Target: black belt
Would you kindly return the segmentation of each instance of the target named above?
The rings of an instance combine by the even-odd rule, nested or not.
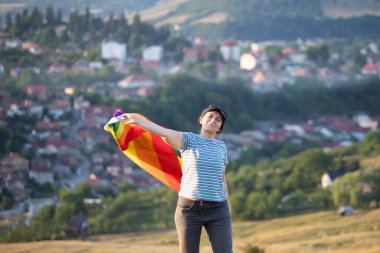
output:
[[[183,197],[179,196],[179,201],[183,202],[182,203],[186,202],[187,203],[194,203],[194,205],[207,208],[210,207],[210,208],[214,207],[223,206],[227,202],[226,200],[224,201],[219,202],[215,201],[198,200],[190,199]]]

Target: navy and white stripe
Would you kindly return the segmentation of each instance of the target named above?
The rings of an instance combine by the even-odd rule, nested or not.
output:
[[[180,148],[182,159],[182,174],[181,187],[179,195],[186,198],[213,201],[223,201],[227,198],[224,185],[223,176],[225,171],[225,167],[228,163],[226,146],[224,142],[216,139],[209,139],[193,133],[184,132],[182,144]]]

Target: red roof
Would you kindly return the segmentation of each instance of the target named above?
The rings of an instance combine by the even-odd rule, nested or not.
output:
[[[147,60],[141,60],[140,62],[140,66],[144,68],[157,68],[161,66],[161,63],[159,61]]]
[[[380,71],[380,65],[378,64],[371,64],[369,63],[365,65],[362,68],[362,72],[365,73],[376,73]]]
[[[70,108],[70,102],[66,100],[58,100],[56,101],[48,108],[53,109],[65,109]]]
[[[140,74],[136,74],[138,75],[130,75],[123,79],[124,80],[128,82],[143,81],[149,81],[152,79],[148,77],[148,76]]]
[[[224,46],[236,46],[237,44],[237,42],[233,39],[229,39],[225,40],[222,44]]]
[[[41,173],[51,172],[48,168],[40,166],[37,165],[37,166],[32,167],[31,170],[32,172]]]
[[[282,53],[285,55],[289,55],[293,53],[293,49],[289,47],[282,49]]]
[[[275,141],[273,142],[279,141],[277,142],[284,141],[286,139],[285,136],[284,136],[280,134],[274,133],[272,134],[268,134],[267,137],[267,141]]]
[[[44,85],[40,84],[36,84],[34,85],[29,85],[24,88],[24,90],[27,94],[32,95],[39,95],[46,92],[46,87]]]
[[[53,138],[47,138],[45,142],[46,147],[47,146],[50,145],[54,146],[58,148],[65,147],[71,148],[75,147],[74,144],[69,141],[63,139]]]
[[[189,49],[185,51],[185,56],[188,57],[200,57],[207,58],[209,54],[209,49],[205,48],[200,48],[196,49]]]
[[[58,122],[46,121],[41,121],[43,122],[38,122],[35,128],[38,131],[55,130],[60,129],[60,126]]]
[[[84,117],[86,120],[86,125],[90,124],[89,123],[88,120],[93,119],[96,124],[98,123],[97,118],[103,118],[107,119],[111,118],[115,110],[113,107],[102,105],[98,105],[100,106],[93,106],[86,108],[84,113]]]

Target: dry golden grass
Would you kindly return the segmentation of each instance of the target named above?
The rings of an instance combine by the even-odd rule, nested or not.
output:
[[[335,18],[346,18],[350,17],[363,15],[368,14],[380,16],[380,5],[373,0],[363,0],[357,1],[349,0],[351,1],[345,0],[340,0],[334,1],[328,0],[324,0],[322,6],[324,15],[328,17]]]
[[[371,253],[380,252],[380,209],[368,211],[357,211],[354,216],[340,217],[333,212],[321,212],[260,222],[237,222],[233,223],[234,246],[234,253],[244,253],[243,248],[249,244],[255,245],[265,249],[266,253],[280,252],[285,253],[301,252],[306,253],[319,253],[323,252],[336,253]],[[119,253],[123,252],[154,253],[178,253],[178,245],[175,230],[167,231],[98,236],[89,237],[86,241],[73,240],[59,241],[49,241],[0,245],[0,252],[15,253],[63,253],[80,252],[103,253],[107,252]],[[203,231],[201,243],[201,253],[212,253],[206,233]]]
[[[159,27],[160,26],[171,24],[172,25],[176,24],[180,24],[184,22],[188,19],[188,15],[178,15],[180,16],[176,16],[168,18],[162,21],[157,23],[156,25]]]
[[[188,1],[190,0],[161,0],[160,3],[150,8],[144,10],[140,13],[139,13],[141,18],[143,21],[147,21],[156,19],[167,16],[170,12],[176,9],[179,5]],[[127,19],[131,22],[133,18],[134,14],[135,13],[126,13]]]
[[[7,12],[11,10],[24,8],[27,5],[23,3],[0,3],[0,12]]]
[[[224,12],[215,12],[217,13],[213,13],[208,16],[199,19],[193,22],[192,21],[192,25],[197,24],[214,23],[221,23],[226,21],[229,15],[228,13]]]
[[[379,167],[380,163],[380,155],[378,156],[377,156],[366,158],[362,158],[360,161],[360,167],[365,168],[370,168]]]

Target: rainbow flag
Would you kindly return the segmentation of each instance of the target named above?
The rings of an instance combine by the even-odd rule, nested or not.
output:
[[[160,181],[176,191],[179,192],[182,174],[181,167],[182,162],[180,157],[178,157],[173,148],[168,144],[159,136],[149,132],[137,125],[133,124],[127,124],[119,120],[118,116],[124,113],[120,110],[116,110],[114,115],[104,127],[105,130],[111,133],[120,149],[129,159]],[[137,114],[138,116],[148,120],[148,119],[141,115]]]

